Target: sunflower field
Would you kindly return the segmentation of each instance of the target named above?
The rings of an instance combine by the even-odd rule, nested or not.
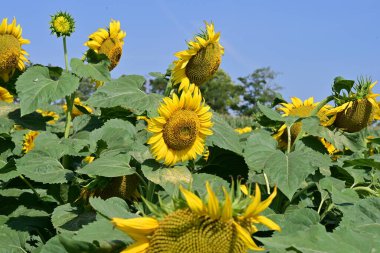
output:
[[[22,46],[31,42],[22,36],[22,26],[14,19],[2,18],[0,26],[0,253],[109,253],[113,252],[134,253],[189,253],[298,252],[345,253],[380,252],[380,133],[375,121],[380,119],[379,96],[371,91],[377,82],[363,76],[356,81],[338,77],[331,81],[331,92],[324,100],[317,102],[311,97],[305,100],[294,97],[288,102],[279,97],[274,100],[271,108],[258,103],[259,113],[250,116],[247,124],[242,127],[239,117],[219,115],[208,106],[199,88],[217,72],[225,51],[220,42],[221,33],[216,31],[213,23],[205,22],[205,27],[184,45],[184,50],[177,53],[166,74],[168,81],[164,94],[146,93],[143,88],[145,78],[138,75],[123,75],[116,79],[111,78],[110,72],[117,66],[122,56],[126,34],[119,21],[112,20],[90,35],[84,44],[89,50],[77,58],[68,58],[66,40],[75,30],[75,21],[67,12],[59,12],[51,17],[50,28],[56,39],[63,41],[63,68],[29,63],[28,54]],[[87,101],[81,101],[77,93],[83,80],[90,80],[95,89]]]

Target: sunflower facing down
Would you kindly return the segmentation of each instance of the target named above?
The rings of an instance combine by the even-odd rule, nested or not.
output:
[[[37,109],[36,112],[40,114],[44,117],[51,117],[52,119],[46,122],[49,124],[55,124],[55,122],[59,119],[59,115],[56,112],[52,111],[46,111],[39,109]]]
[[[282,107],[277,109],[283,112],[282,116],[291,116],[306,117],[310,116],[314,108],[318,106],[318,103],[314,103],[314,99],[313,96],[302,102],[302,100],[296,97],[291,97],[292,103],[281,103]],[[335,116],[328,117],[331,105],[324,105],[317,114],[320,120],[320,124],[323,126],[328,126],[332,124],[335,120]],[[273,137],[278,141],[287,143],[287,135],[286,131],[287,127],[284,123]],[[294,141],[297,137],[301,130],[302,122],[297,122],[292,125],[290,132],[291,132],[291,140]]]
[[[331,112],[331,114],[336,114],[336,119],[334,123],[335,126],[347,132],[357,132],[364,128],[368,126],[375,120],[380,119],[380,108],[375,98],[380,95],[372,92],[373,87],[377,84],[377,81],[372,83],[367,79],[366,83],[362,84],[362,89],[365,90],[362,95],[360,94],[355,94],[357,99],[350,101],[344,103],[334,108]]]
[[[205,103],[198,88],[194,85],[189,90],[181,93],[180,98],[174,93],[171,99],[169,96],[164,98],[162,103],[158,109],[159,116],[147,120],[148,123],[147,130],[153,134],[150,138],[147,143],[151,145],[151,151],[157,160],[164,160],[165,164],[170,166],[182,161],[182,162],[193,159],[196,159],[197,155],[202,155],[204,151],[204,143],[207,136],[213,133],[211,129],[213,123],[211,122],[212,114],[209,107]]]
[[[26,57],[28,53],[20,47],[25,44],[29,44],[31,42],[29,40],[22,38],[22,29],[20,25],[16,25],[16,19],[14,18],[11,24],[8,24],[8,19],[4,18],[0,25],[0,77],[4,82],[8,82],[14,73],[16,69],[23,71],[25,68],[25,62],[29,62]]]
[[[200,35],[195,37],[195,40],[188,43],[188,49],[183,51],[178,52],[174,55],[179,59],[173,62],[175,66],[174,66],[172,75],[174,84],[180,84],[179,90],[187,90],[191,83],[192,84],[201,85],[213,76],[218,69],[221,62],[221,58],[224,53],[224,48],[219,44],[220,33],[215,33],[213,24],[208,24],[206,21],[206,31]]]
[[[92,49],[97,53],[102,54],[106,54],[110,61],[109,71],[110,70],[114,69],[118,64],[120,60],[122,54],[122,50],[124,43],[124,39],[126,35],[126,32],[121,30],[119,21],[111,20],[108,30],[101,28],[89,36],[89,40],[84,45]]]
[[[129,235],[135,242],[121,252],[124,253],[170,253],[174,252],[191,253],[243,253],[248,251],[248,249],[260,251],[264,250],[255,243],[251,236],[254,233],[258,231],[255,224],[261,223],[272,230],[280,231],[281,229],[276,223],[264,216],[259,214],[269,206],[276,195],[277,191],[275,187],[272,194],[265,200],[261,202],[261,195],[260,188],[256,184],[256,192],[255,196],[244,196],[239,190],[235,196],[232,190],[229,193],[223,186],[224,198],[222,202],[217,198],[215,193],[206,181],[207,199],[202,199],[192,192],[180,186],[180,190],[183,196],[171,209],[166,206],[156,207],[152,211],[156,217],[144,217],[127,219],[113,218],[112,221],[115,226]]]

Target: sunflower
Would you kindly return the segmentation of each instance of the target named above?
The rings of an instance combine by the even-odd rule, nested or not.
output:
[[[69,36],[74,32],[75,28],[75,22],[71,15],[69,13],[63,12],[58,12],[58,13],[52,16],[50,23],[50,28],[52,32],[52,33],[56,34],[57,37],[64,36]]]
[[[310,116],[312,111],[318,106],[318,103],[314,103],[314,99],[313,96],[302,102],[302,100],[296,97],[291,97],[292,103],[281,103],[282,107],[278,108],[278,110],[282,111],[284,116],[291,116],[306,117]],[[328,117],[331,106],[329,105],[324,105],[317,114],[320,120],[321,125],[328,126],[332,124],[335,120],[335,116]],[[277,140],[283,143],[287,143],[287,135],[286,131],[287,127],[284,123],[273,137]],[[291,132],[291,140],[294,141],[297,137],[301,130],[302,122],[297,122],[292,125],[290,132]]]
[[[211,121],[212,115],[209,111],[210,107],[206,105],[198,88],[193,85],[194,87],[181,93],[180,98],[175,94],[171,97],[164,97],[163,102],[158,109],[159,116],[154,118],[148,119],[148,123],[147,130],[153,134],[150,138],[147,143],[151,145],[151,151],[157,160],[164,160],[165,165],[173,165],[178,162],[183,162],[192,159],[196,159],[196,155],[202,155],[204,148],[204,144],[206,136],[214,134],[210,128],[214,125]]]
[[[234,131],[240,134],[248,133],[252,131],[252,127],[248,126],[247,127],[241,128],[237,128],[233,129],[236,130]]]
[[[36,110],[36,112],[40,114],[44,117],[50,117],[53,118],[46,123],[50,124],[55,124],[55,122],[59,119],[59,115],[56,113],[52,111],[44,111],[40,109]]]
[[[269,206],[276,195],[277,191],[275,188],[272,194],[265,200],[261,202],[261,193],[257,184],[255,196],[243,196],[239,190],[235,196],[232,189],[229,193],[223,186],[224,199],[221,203],[208,182],[206,182],[207,198],[203,200],[192,192],[180,186],[180,190],[183,197],[175,203],[171,209],[166,206],[163,208],[157,207],[151,208],[156,217],[143,217],[127,219],[117,218],[112,219],[113,224],[119,229],[127,233],[135,242],[121,252],[124,253],[143,252],[156,253],[166,253],[175,252],[192,253],[196,252],[203,253],[241,253],[245,252],[249,249],[261,251],[264,250],[255,243],[250,235],[258,231],[255,224],[261,223],[273,230],[281,231],[281,229],[276,223],[264,216],[259,214]]]
[[[77,106],[83,107],[87,112],[92,113],[92,109],[90,107],[86,106],[81,102],[80,97],[79,99],[78,97],[74,99],[74,105],[71,113],[73,118],[84,114],[83,112],[79,110]],[[65,104],[62,107],[66,113],[67,110],[67,105]]]
[[[221,58],[224,53],[224,48],[219,44],[220,33],[215,33],[213,24],[208,24],[206,21],[206,31],[195,37],[195,40],[188,43],[188,49],[183,51],[178,52],[174,55],[179,59],[173,62],[174,66],[172,75],[174,84],[180,84],[179,90],[187,90],[191,83],[192,84],[200,85],[208,80],[215,74],[219,67],[221,62]]]
[[[354,99],[336,107],[331,111],[331,114],[336,114],[336,119],[334,122],[335,126],[342,129],[347,132],[356,132],[368,126],[375,120],[380,118],[380,108],[376,98],[380,94],[376,94],[372,92],[373,87],[377,84],[377,81],[373,83],[366,81],[368,83],[359,83],[357,90],[360,93],[360,89],[364,90],[364,94],[359,94],[355,94],[352,96]]]
[[[9,92],[8,90],[0,86],[0,101],[3,101],[7,103],[12,103],[13,101],[13,97]]]
[[[22,29],[20,25],[16,25],[16,19],[14,18],[11,24],[7,24],[8,20],[7,18],[4,18],[0,25],[0,77],[4,82],[8,82],[14,73],[17,68],[22,72],[25,68],[25,62],[28,62],[27,57],[26,59],[27,52],[21,48],[22,45],[31,43],[26,39],[22,38]]]
[[[29,131],[24,137],[23,145],[22,149],[24,153],[26,153],[33,149],[35,145],[34,142],[36,138],[39,134],[39,132],[37,131]]]
[[[120,60],[122,53],[122,48],[124,44],[124,39],[126,35],[126,32],[121,30],[119,21],[111,20],[108,30],[101,28],[89,36],[89,40],[84,45],[95,51],[95,52],[101,54],[105,54],[109,58],[110,62],[109,70],[114,69],[118,64]]]
[[[322,143],[330,155],[334,155],[336,153],[340,151],[337,149],[336,148],[334,145],[324,139],[325,138],[320,138],[321,143]]]

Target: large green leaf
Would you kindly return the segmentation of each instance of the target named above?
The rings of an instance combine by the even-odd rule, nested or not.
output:
[[[325,167],[331,164],[330,158],[326,155],[324,155],[311,149],[297,150],[288,154],[285,154],[276,148],[276,142],[268,133],[262,132],[258,132],[255,134],[251,135],[247,142],[244,152],[244,156],[250,169],[258,172],[262,171],[266,173],[271,183],[272,184],[276,184],[283,193],[290,199],[300,186],[306,177],[320,167]]]
[[[0,228],[0,252],[3,253],[16,253],[27,252],[23,249],[25,249],[25,245],[27,240],[29,236],[27,232],[23,232],[17,231],[11,229],[5,225],[1,225]]]
[[[105,82],[110,80],[111,78],[108,68],[109,63],[106,61],[102,61],[98,63],[95,64],[91,63],[86,64],[81,60],[76,58],[72,58],[70,62],[70,65],[72,69],[72,72],[79,76],[79,77],[86,78],[90,78],[94,80],[101,81]]]
[[[48,240],[46,243],[46,244],[43,245],[39,253],[68,253],[61,243],[60,242],[58,236],[56,236]]]
[[[79,173],[84,174],[93,175],[107,177],[115,177],[134,174],[136,172],[134,168],[132,168],[129,164],[131,157],[129,154],[119,154],[115,156],[111,156],[101,157],[88,164],[82,168],[76,171]]]
[[[60,232],[65,231],[76,231],[82,227],[82,226],[94,221],[95,219],[95,212],[79,212],[79,208],[69,203],[56,207],[53,212],[51,217],[51,221],[54,227]]]
[[[127,218],[136,217],[138,216],[129,212],[129,208],[126,202],[120,198],[114,197],[104,200],[98,197],[91,197],[89,201],[90,205],[99,213],[103,216],[109,219],[111,219],[115,217],[122,218]]]
[[[238,135],[231,126],[226,123],[217,113],[213,113],[212,121],[214,125],[212,129],[213,133],[214,134],[206,138],[207,145],[212,146],[217,146],[224,149],[229,150],[241,155],[242,153],[242,148],[240,144],[239,137]]]
[[[73,93],[79,87],[79,78],[78,78],[67,72],[62,72],[62,74],[57,81],[50,78],[48,67],[34,66],[26,70],[18,79],[16,86],[17,91],[20,98],[21,116],[25,115],[34,111],[39,108],[43,108],[53,102]]]
[[[144,77],[133,75],[128,76],[123,76],[118,79],[112,81],[101,87],[91,96],[87,102],[90,105],[96,107],[108,108],[112,107],[121,106],[126,108],[137,114],[141,114],[147,111],[149,116],[153,116],[157,113],[157,109],[158,105],[161,100],[162,96],[157,94],[147,94],[139,89],[145,81]]]
[[[49,156],[45,153],[40,151],[37,151],[28,153],[20,159],[16,161],[17,170],[29,178],[37,182],[49,184],[65,183],[73,177],[73,172],[64,168],[60,162],[55,158]]]
[[[159,185],[165,189],[168,193],[172,194],[174,189],[180,184],[187,184],[191,182],[192,176],[190,172],[186,167],[182,166],[177,166],[173,168],[161,168],[155,165],[159,164],[149,160],[142,165],[141,169],[145,177],[149,180]]]

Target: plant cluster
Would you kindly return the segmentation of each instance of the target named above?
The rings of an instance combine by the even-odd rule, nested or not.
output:
[[[207,105],[202,89],[218,71],[224,52],[219,33],[214,31],[214,24],[206,22],[206,29],[187,43],[187,49],[176,53],[161,94],[144,92],[145,77],[134,75],[123,75],[115,79],[109,74],[121,61],[126,35],[119,21],[111,20],[109,26],[92,33],[84,44],[89,48],[83,57],[68,59],[67,38],[74,32],[75,21],[68,13],[59,12],[51,18],[50,29],[63,43],[65,68],[35,64],[25,69],[28,53],[21,47],[30,41],[21,37],[22,31],[15,18],[10,25],[5,17],[0,24],[0,252],[61,253],[94,252],[155,253],[172,252],[237,253],[261,251],[274,252],[375,252],[380,246],[380,132],[370,125],[380,118],[379,102],[372,90],[376,83],[364,77],[357,82],[339,77],[334,80],[331,95],[321,102],[315,102],[312,96],[304,101],[294,96],[289,103],[281,99],[274,100],[272,108],[262,104],[244,105],[248,116],[238,118],[218,114]],[[92,84],[95,91],[85,100],[79,99],[80,83]],[[262,76],[250,76],[242,81],[250,83]],[[256,97],[259,86],[250,92]]]

